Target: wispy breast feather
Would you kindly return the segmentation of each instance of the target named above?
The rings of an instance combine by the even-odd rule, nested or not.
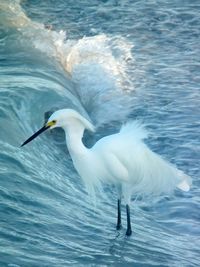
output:
[[[142,140],[148,138],[148,133],[144,126],[144,125],[140,124],[142,123],[138,121],[132,121],[128,122],[121,127],[120,134],[125,134],[130,136],[130,135],[134,137],[134,138],[138,140]]]

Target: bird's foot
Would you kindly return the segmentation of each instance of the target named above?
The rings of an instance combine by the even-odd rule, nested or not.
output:
[[[128,228],[126,232],[126,236],[131,236],[132,235],[132,231],[131,228]]]
[[[122,228],[122,224],[120,223],[121,224],[117,224],[116,229],[117,230],[121,230]]]

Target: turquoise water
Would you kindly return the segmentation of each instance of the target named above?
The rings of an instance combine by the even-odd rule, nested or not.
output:
[[[164,266],[200,266],[200,219],[199,210],[200,196],[199,163],[200,141],[200,94],[199,90],[200,78],[200,1],[133,1],[129,0],[119,1],[49,1],[19,1],[1,0],[0,5],[0,128],[0,266],[16,267],[33,266]],[[125,238],[125,227],[120,233],[115,231],[116,219],[116,193],[114,187],[105,185],[104,191],[97,195],[96,204],[88,197],[81,180],[74,169],[67,149],[64,143],[63,132],[54,130],[46,133],[23,149],[19,148],[22,142],[43,125],[45,117],[54,110],[65,107],[76,109],[97,126],[97,132],[94,136],[86,132],[84,139],[89,146],[102,136],[118,131],[121,124],[129,118],[138,119],[145,123],[151,134],[148,144],[155,151],[176,165],[194,179],[190,193],[183,193],[177,190],[172,196],[164,196],[147,201],[141,200],[133,201],[131,206],[133,234],[130,238]],[[123,225],[126,219],[123,206]]]

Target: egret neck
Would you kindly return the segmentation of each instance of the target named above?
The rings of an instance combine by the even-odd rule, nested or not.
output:
[[[83,155],[88,152],[88,150],[85,146],[82,141],[83,134],[85,129],[85,127],[81,122],[73,120],[73,124],[69,124],[65,126],[63,126],[66,136],[66,140],[69,152],[72,157],[76,155],[76,156],[81,155],[79,156]]]

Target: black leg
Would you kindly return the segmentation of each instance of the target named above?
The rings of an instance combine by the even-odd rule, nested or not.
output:
[[[121,199],[118,199],[118,211],[117,224],[116,229],[119,230],[122,228],[121,219]]]
[[[130,208],[128,204],[126,206],[127,220],[127,228],[126,235],[129,236],[132,234],[131,224],[130,217]]]

